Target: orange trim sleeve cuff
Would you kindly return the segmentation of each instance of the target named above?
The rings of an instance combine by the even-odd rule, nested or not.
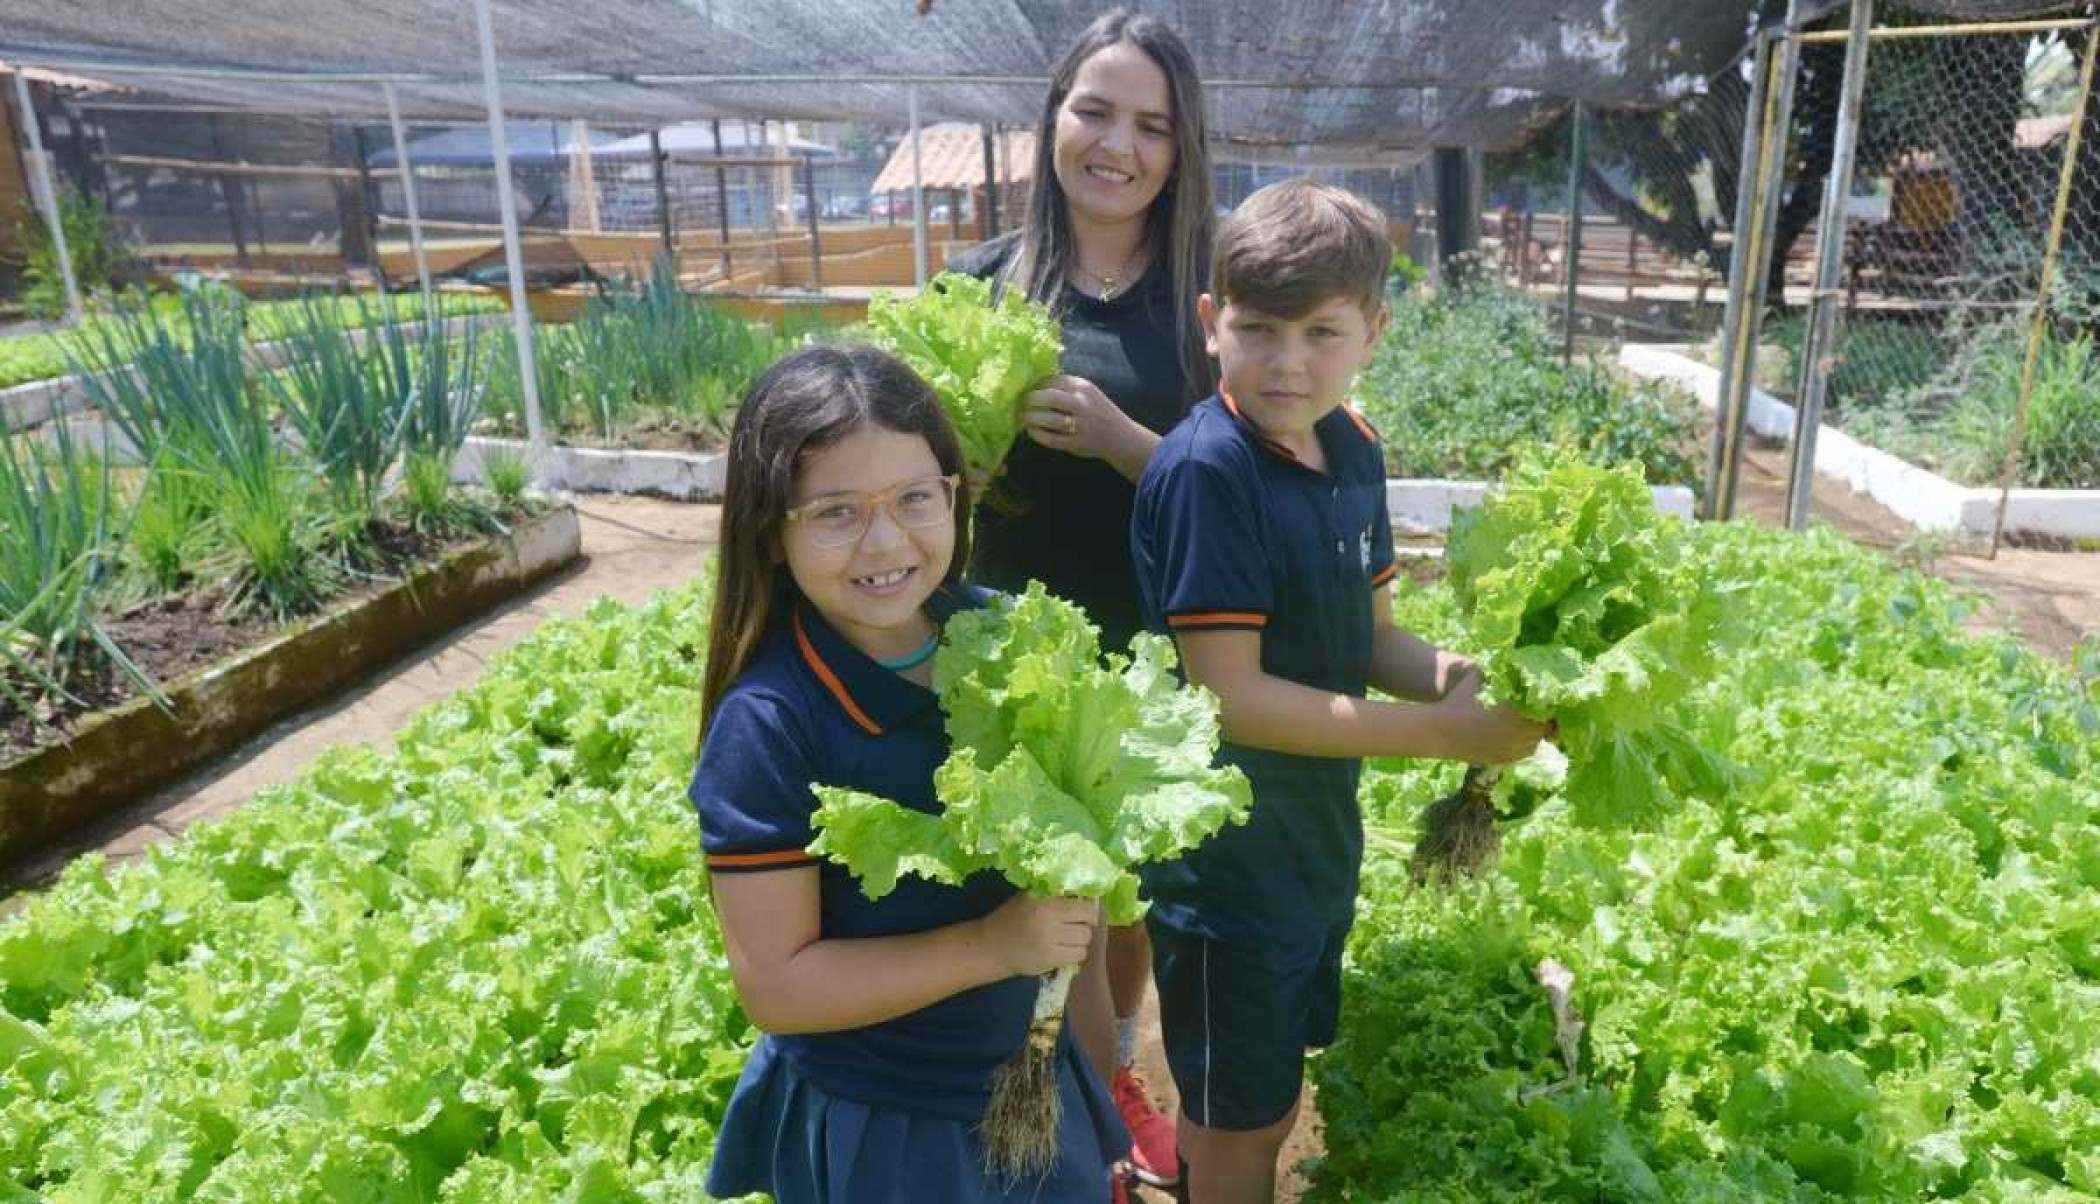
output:
[[[737,854],[714,854],[706,857],[707,868],[713,873],[737,873],[799,868],[817,865],[818,859],[800,847],[775,851]]]
[[[1211,630],[1226,629],[1259,630],[1265,627],[1268,621],[1268,614],[1254,611],[1193,611],[1167,615],[1167,625],[1174,630]]]

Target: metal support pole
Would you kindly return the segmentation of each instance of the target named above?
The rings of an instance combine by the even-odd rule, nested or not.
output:
[[[51,234],[67,298],[69,321],[77,325],[84,319],[84,305],[63,224],[58,195],[51,172],[49,157],[44,149],[38,118],[24,72],[18,66],[13,76],[19,117],[27,133],[37,201]]]
[[[2070,202],[2082,148],[2082,135],[2092,98],[2096,52],[2100,52],[2100,20],[2095,20],[2088,28],[2078,101],[2074,108],[2044,258],[2036,304],[2028,336],[2013,430],[2001,474],[2001,486],[1995,514],[1990,553],[1994,559],[2004,535],[2010,491],[2026,434],[2036,373],[2049,319],[2050,299],[2058,266]]]
[[[525,404],[529,445],[529,472],[537,483],[548,469],[548,452],[538,389],[533,324],[526,291],[505,124],[501,98],[489,0],[474,0],[483,88],[489,126],[522,395]]]
[[[1718,350],[1719,363],[1715,429],[1711,441],[1700,515],[1709,521],[1720,517],[1718,484],[1730,443],[1731,415],[1739,434],[1741,410],[1728,405],[1729,382],[1734,380],[1738,353],[1738,335],[1744,321],[1746,292],[1753,257],[1748,232],[1753,219],[1759,211],[1755,203],[1761,176],[1762,134],[1768,82],[1775,39],[1762,29],[1756,36],[1750,92],[1744,116],[1744,127],[1736,184],[1736,201],[1732,224],[1727,294]]]
[[[720,255],[725,283],[733,274],[730,212],[725,168],[718,163],[715,170],[718,200]],[[724,154],[719,118],[710,122],[716,156],[719,160]]]
[[[813,156],[803,155],[803,182],[810,242],[811,286],[816,289],[823,289],[818,202],[814,178]]]
[[[927,235],[924,199],[920,117],[917,84],[907,86],[908,109],[911,141],[914,272],[915,285],[923,288],[928,277]]]
[[[1572,364],[1583,226],[1582,215],[1582,182],[1587,163],[1587,124],[1583,101],[1575,100],[1571,112],[1570,157],[1564,228],[1565,275],[1562,312],[1563,326],[1563,364]]]
[[[671,260],[674,273],[676,254],[671,211],[666,178],[666,157],[662,147],[660,130],[652,128],[648,135],[654,186],[658,207],[660,234],[664,254]]]
[[[998,194],[998,187],[995,175],[995,163],[994,138],[991,125],[980,125],[984,173],[983,201],[979,216],[980,238],[988,240],[997,233],[996,211]]]
[[[385,275],[380,255],[379,236],[378,191],[370,170],[370,151],[363,124],[352,124],[350,130],[356,165],[359,202],[357,207],[365,233],[365,241],[371,257],[371,265],[384,287]]]
[[[1853,178],[1864,97],[1874,0],[1853,0],[1835,144],[1819,221],[1817,271],[1804,347],[1789,466],[1786,518],[1790,530],[1805,530],[1811,508],[1816,445],[1827,394],[1834,349],[1835,321],[1844,248],[1847,205]]]
[[[1799,54],[1795,25],[1801,0],[1790,0],[1786,27],[1775,32],[1765,108],[1760,118],[1760,142],[1753,209],[1748,230],[1738,229],[1736,253],[1745,257],[1746,281],[1740,318],[1734,333],[1730,372],[1721,379],[1722,448],[1719,472],[1712,483],[1716,496],[1716,516],[1725,520],[1733,517],[1745,426],[1753,384],[1755,360],[1774,263],[1772,253],[1785,182]],[[1782,298],[1785,288],[1783,263],[1778,265]]]
[[[392,138],[396,156],[398,177],[402,185],[404,204],[408,221],[412,254],[419,285],[428,307],[434,292],[423,238],[413,165],[410,158],[395,85],[386,81],[381,86],[387,104]]]
[[[226,206],[229,231],[233,239],[238,263],[245,266],[249,263],[249,253],[242,220],[244,206],[245,184],[222,172],[216,176],[222,200]],[[218,113],[206,115],[206,124],[215,158],[223,162],[228,158],[221,136]]]

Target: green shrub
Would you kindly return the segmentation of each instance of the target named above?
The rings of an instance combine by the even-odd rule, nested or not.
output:
[[[1561,365],[1560,345],[1539,309],[1522,295],[1485,279],[1425,297],[1398,295],[1392,299],[1392,320],[1375,358],[1358,383],[1360,406],[1382,436],[1391,470],[1398,476],[1477,479],[1499,476],[1525,444],[1550,443],[1573,447],[1599,463],[1638,462],[1654,484],[1697,484],[1697,416],[1692,400],[1659,384],[1632,384],[1596,364]]]

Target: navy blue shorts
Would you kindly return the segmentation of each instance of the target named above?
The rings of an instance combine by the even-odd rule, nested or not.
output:
[[[1281,1120],[1300,1099],[1306,1050],[1330,1045],[1335,1036],[1340,1007],[1341,958],[1349,927],[1347,923],[1289,938],[1270,938],[1259,944],[1214,940],[1156,921],[1148,921],[1166,1055],[1186,1116],[1195,1123],[1212,1128],[1243,1131],[1264,1128]]]

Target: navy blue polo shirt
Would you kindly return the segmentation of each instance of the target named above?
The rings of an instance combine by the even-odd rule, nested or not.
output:
[[[906,874],[881,901],[869,901],[843,866],[808,854],[817,784],[862,790],[928,813],[939,813],[932,780],[949,747],[935,693],[879,665],[844,639],[807,602],[797,602],[768,632],[751,663],[726,692],[710,720],[688,796],[698,811],[709,872],[718,875],[813,867],[820,873],[820,934],[825,939],[872,937],[923,931],[985,916],[1017,892],[1001,875],[989,870],[951,887]],[[974,1122],[984,1113],[991,1073],[1019,1049],[1032,1016],[1038,986],[1033,978],[1016,977],[962,992],[907,1015],[855,1030],[771,1037],[793,1068],[830,1094],[867,1103]],[[980,606],[992,595],[978,588],[942,588],[927,604],[937,624],[961,608]]]
[[[1328,466],[1316,471],[1253,425],[1229,399],[1217,394],[1196,406],[1155,451],[1138,486],[1131,539],[1144,621],[1156,633],[1247,629],[1259,633],[1263,671],[1310,687],[1362,697],[1370,683],[1373,593],[1396,573],[1381,448],[1374,430],[1350,409],[1338,408],[1315,426]],[[1179,860],[1146,867],[1142,875],[1158,921],[1225,941],[1319,930],[1350,919],[1363,847],[1357,796],[1361,760],[1299,756],[1225,743],[1218,760],[1241,767],[1253,785],[1254,805],[1248,824],[1224,830]]]

